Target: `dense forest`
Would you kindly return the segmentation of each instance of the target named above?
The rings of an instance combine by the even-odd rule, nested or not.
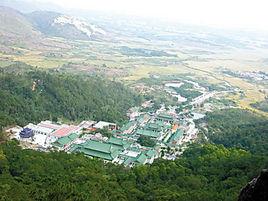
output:
[[[73,121],[85,119],[102,120],[116,122],[120,122],[124,121],[126,112],[130,107],[141,103],[141,97],[120,83],[97,77],[93,77],[74,76],[66,74],[41,72],[42,71],[31,71],[18,74],[4,72],[0,72],[0,126],[4,126],[14,124],[24,125],[30,122],[36,122],[47,119],[60,118]]]
[[[217,201],[233,201],[237,200],[240,189],[263,169],[268,167],[268,119],[246,110],[236,109],[228,109],[208,113],[205,118],[196,123],[206,123],[208,130],[206,134],[211,144],[193,144],[185,151],[181,157],[173,161],[158,159],[151,165],[136,166],[132,169],[86,157],[81,154],[69,154],[62,152],[39,152],[20,148],[17,141],[6,141],[6,136],[0,132],[0,200],[25,201],[47,200],[98,201],[125,201],[206,201],[210,200]],[[73,121],[84,119],[104,120],[120,122],[124,121],[126,110],[130,107],[140,103],[142,98],[122,84],[97,77],[73,76],[68,74],[52,73],[36,71],[31,71],[18,74],[4,72],[0,72],[0,125],[4,126],[15,123],[23,125],[27,123],[53,118],[61,118]],[[153,142],[140,138],[139,140],[148,146]],[[106,136],[112,135],[107,131]]]
[[[268,165],[268,160],[267,156],[258,156],[242,150],[232,148],[230,149],[225,148],[221,145],[194,145],[187,150],[182,157],[173,161],[158,160],[151,165],[140,166],[130,169],[93,159],[88,158],[82,155],[69,154],[62,152],[53,152],[47,153],[30,150],[23,150],[14,142],[8,142],[0,145],[0,200],[26,201],[37,200],[47,201],[60,200],[88,200],[101,201],[112,200],[121,201],[125,200],[132,201],[206,201],[210,200],[217,201],[235,201],[242,186],[258,174],[260,170]]]
[[[226,147],[235,147],[240,148],[251,151],[252,153],[267,154],[268,152],[268,119],[246,110],[238,109],[228,109],[226,110],[219,110],[208,114],[201,122],[206,122],[208,129],[205,133],[211,142],[224,145]]]

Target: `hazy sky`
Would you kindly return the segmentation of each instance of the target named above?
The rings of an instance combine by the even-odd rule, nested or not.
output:
[[[254,29],[263,29],[268,30],[268,0],[36,0],[39,1],[51,1],[64,7],[106,11],[133,15],[154,17],[158,17],[181,22],[197,24],[221,26],[228,27],[242,27]]]

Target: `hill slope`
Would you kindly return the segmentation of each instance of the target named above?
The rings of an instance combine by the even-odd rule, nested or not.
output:
[[[23,14],[13,9],[6,7],[0,7],[0,44],[6,45],[21,44],[26,43],[24,44],[33,43],[37,41],[40,40],[41,34],[39,31],[37,31]]]
[[[90,24],[83,20],[72,16],[65,15],[60,13],[47,11],[36,11],[27,15],[28,18],[38,30],[47,35],[61,37],[69,39],[75,39],[86,40],[93,39],[99,37],[100,37],[106,34],[105,31],[95,26]]]
[[[41,120],[48,119],[54,116],[75,121],[75,120],[90,119],[116,122],[120,122],[124,120],[127,110],[136,104],[140,104],[140,97],[120,83],[111,81],[97,77],[85,77],[59,74],[55,73],[52,74],[39,71],[35,71],[21,74],[7,73],[0,73],[0,127],[14,123],[24,125],[30,122],[37,122]]]
[[[43,153],[30,150],[23,150],[12,142],[0,145],[0,199],[17,201],[18,200],[47,200],[106,201],[200,201],[233,201],[237,200],[240,189],[252,178],[258,174],[262,168],[266,166],[268,161],[266,157],[255,156],[245,151],[233,149],[227,149],[221,146],[208,145],[193,147],[188,150],[182,158],[171,161],[160,160],[149,166],[139,166],[132,169],[128,169],[98,160],[91,159],[82,155],[77,155],[60,152]]]

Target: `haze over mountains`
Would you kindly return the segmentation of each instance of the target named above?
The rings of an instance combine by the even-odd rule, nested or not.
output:
[[[41,33],[50,36],[61,37],[69,39],[76,39],[87,40],[101,36],[106,34],[106,32],[100,28],[99,28],[94,25],[89,24],[83,20],[72,16],[66,15],[60,13],[49,11],[37,11],[27,14],[23,14],[16,10],[6,7],[0,7],[1,11],[1,30],[3,35],[16,34],[12,36],[15,37],[16,36],[25,38],[27,41],[31,37],[36,38]]]
[[[118,15],[111,13],[86,10],[95,4],[101,5],[105,0],[54,0],[22,0],[1,0],[0,5],[0,200],[24,201],[36,200],[119,201],[236,201],[240,190],[262,170],[268,167],[268,34],[264,32],[217,28],[172,22],[157,18]],[[170,8],[169,2],[179,5],[193,0],[160,0],[156,2],[152,0],[113,0],[102,7],[128,7],[128,10],[135,10],[136,5],[147,11],[163,5],[163,14],[176,11],[197,16],[204,2],[211,2],[216,12],[221,5],[226,6],[225,1],[215,2],[211,0],[201,1],[189,7],[190,12],[182,11],[183,7]],[[81,9],[84,4],[85,10],[69,9],[71,5]],[[238,5],[232,2],[232,10]],[[230,17],[228,12],[223,16]]]
[[[148,18],[140,18],[128,16],[113,15],[106,13],[97,12],[93,11],[65,9],[49,2],[34,2],[27,0],[20,1],[2,0],[0,4],[5,7],[9,7],[22,12],[27,21],[31,23],[34,28],[41,32],[50,36],[64,37],[71,39],[80,39],[84,40],[93,39],[104,39],[111,38],[107,36],[106,37],[102,36],[109,33],[118,35],[113,35],[113,40],[123,35],[133,37],[133,36],[147,40],[154,40],[175,41],[182,45],[204,46],[203,45],[216,47],[228,45],[239,48],[255,45],[264,46],[268,46],[268,43],[265,39],[268,34],[262,33],[258,33],[257,38],[255,33],[232,30],[217,29],[213,28],[172,23],[167,23],[166,21],[156,20]],[[260,44],[253,44],[248,41],[253,39]]]

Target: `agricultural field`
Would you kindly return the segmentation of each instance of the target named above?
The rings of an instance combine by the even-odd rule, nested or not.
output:
[[[232,76],[223,74],[219,69],[230,69],[234,71],[259,71],[268,72],[266,57],[268,50],[252,43],[237,42],[237,43],[217,41],[213,43],[209,42],[209,35],[197,40],[198,35],[190,34],[188,38],[180,39],[180,32],[158,29],[161,30],[157,34],[148,30],[141,30],[141,33],[136,33],[137,27],[134,35],[130,28],[125,31],[124,35],[116,35],[116,37],[103,40],[70,40],[58,37],[48,37],[37,46],[28,46],[20,44],[14,44],[7,50],[1,47],[0,56],[0,67],[8,67],[14,62],[18,61],[42,69],[56,69],[59,71],[80,74],[99,75],[118,80],[130,84],[135,83],[143,78],[148,78],[153,75],[176,75],[178,76],[189,73],[199,81],[219,86],[223,83],[227,83],[241,91],[243,95],[239,94],[230,94],[228,97],[235,101],[240,107],[249,109],[267,116],[267,112],[262,111],[252,107],[253,103],[260,102],[264,100],[267,95],[263,90],[266,86],[259,83],[253,83],[247,80]],[[146,31],[150,36],[150,40],[147,39]]]

